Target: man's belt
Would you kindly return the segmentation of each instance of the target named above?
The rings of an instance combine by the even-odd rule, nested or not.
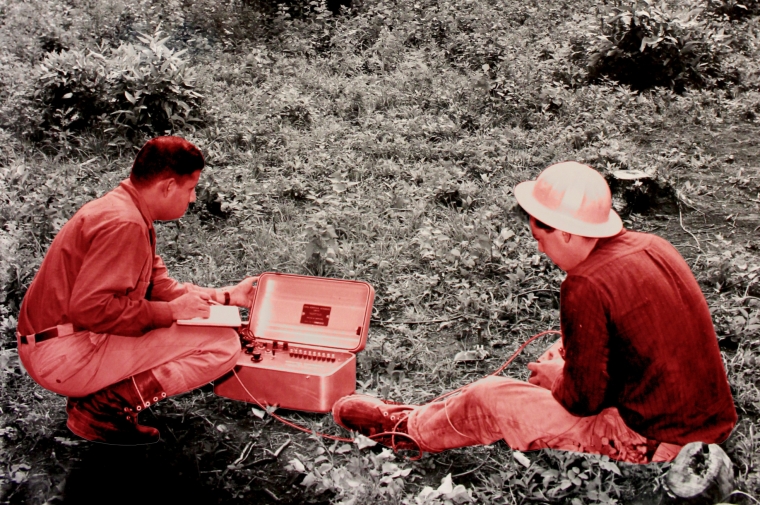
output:
[[[20,343],[27,344],[33,338],[35,343],[39,343],[43,341],[57,337],[65,336],[74,333],[74,329],[73,324],[69,323],[67,324],[58,325],[44,330],[38,333],[30,335],[19,335]]]

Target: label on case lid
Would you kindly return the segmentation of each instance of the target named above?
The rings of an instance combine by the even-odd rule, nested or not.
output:
[[[308,304],[304,303],[300,321],[301,324],[308,324],[320,326],[328,326],[331,309],[331,307]]]

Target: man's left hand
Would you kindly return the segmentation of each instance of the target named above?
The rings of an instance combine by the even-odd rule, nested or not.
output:
[[[529,383],[551,390],[552,387],[556,378],[562,374],[564,366],[564,361],[560,359],[552,360],[538,362],[534,362],[528,363],[527,368],[532,372],[528,380]]]
[[[254,277],[247,277],[231,288],[229,292],[230,294],[230,305],[236,305],[239,307],[246,307],[250,305],[253,300],[253,297],[256,293],[256,288],[254,285],[259,280],[258,276]]]
[[[256,291],[256,287],[253,285],[258,281],[258,276],[253,276],[251,277],[247,277],[236,285],[220,289],[222,292],[227,291],[230,295],[230,305],[242,307],[250,306]]]

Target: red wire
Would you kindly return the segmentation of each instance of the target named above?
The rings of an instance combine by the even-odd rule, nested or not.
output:
[[[256,404],[271,416],[279,421],[300,431],[311,434],[315,434],[329,439],[351,443],[355,439],[344,438],[318,432],[289,421],[272,412],[268,412],[266,407],[259,402],[245,386],[235,370],[233,368],[233,373],[243,389]]]
[[[306,433],[320,436],[327,439],[349,443],[355,442],[355,439],[330,435],[315,431],[290,421],[279,416],[272,412],[268,412],[270,416],[287,425],[293,428]],[[497,375],[507,368],[526,347],[535,340],[548,334],[561,334],[561,332],[554,330],[547,330],[532,336],[519,347],[506,362],[495,371],[487,376],[493,376]],[[410,439],[417,447],[418,455],[408,459],[413,460],[419,460],[422,456],[422,451],[417,441],[406,433],[396,431],[401,419],[393,431],[381,433],[367,437],[372,439],[384,436],[391,436],[391,446],[395,453],[399,447],[394,437],[401,436]],[[233,373],[243,389],[254,402],[266,412],[267,408],[258,401],[250,392],[239,377],[236,371],[233,368]],[[467,384],[437,397],[426,403],[431,403],[448,397],[462,390],[471,384]],[[388,404],[397,404],[397,402],[382,400]],[[249,322],[252,314],[252,306],[249,312]],[[250,330],[248,327],[245,332],[250,336]]]
[[[516,358],[530,343],[539,338],[548,334],[561,334],[561,332],[554,330],[548,330],[532,336],[518,348],[504,364],[495,371],[487,376],[494,376],[499,374],[511,364]],[[468,387],[471,384],[467,384],[456,389],[443,394],[426,403],[431,403],[448,397]]]

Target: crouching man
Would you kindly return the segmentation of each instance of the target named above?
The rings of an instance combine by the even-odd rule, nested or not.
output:
[[[430,452],[503,440],[514,449],[524,451],[546,448],[608,455],[617,460],[635,463],[672,460],[684,444],[695,441],[719,444],[730,435],[737,417],[707,303],[687,264],[670,244],[657,236],[624,230],[619,216],[611,208],[610,190],[602,176],[591,168],[571,161],[550,166],[534,181],[520,183],[514,190],[517,201],[530,216],[530,226],[539,249],[568,274],[561,287],[560,317],[562,338],[534,363],[527,365],[532,373],[528,383],[504,377],[488,377],[443,400],[422,406],[392,405],[370,396],[352,395],[337,401],[332,412],[337,423],[388,445]],[[386,433],[402,433],[393,438]]]
[[[19,357],[31,377],[45,388],[67,397],[68,427],[73,433],[88,440],[123,445],[151,443],[160,439],[157,429],[138,424],[137,414],[159,400],[197,388],[231,370],[241,349],[235,329],[176,325],[177,320],[208,316],[210,303],[248,306],[254,293],[254,278],[248,278],[236,285],[216,290],[178,282],[169,277],[162,259],[156,254],[156,236],[152,222],[179,219],[195,199],[195,189],[205,162],[199,148],[178,137],[158,137],[147,142],[136,156],[129,178],[104,196],[86,204],[64,225],[52,243],[22,303],[17,330]]]

